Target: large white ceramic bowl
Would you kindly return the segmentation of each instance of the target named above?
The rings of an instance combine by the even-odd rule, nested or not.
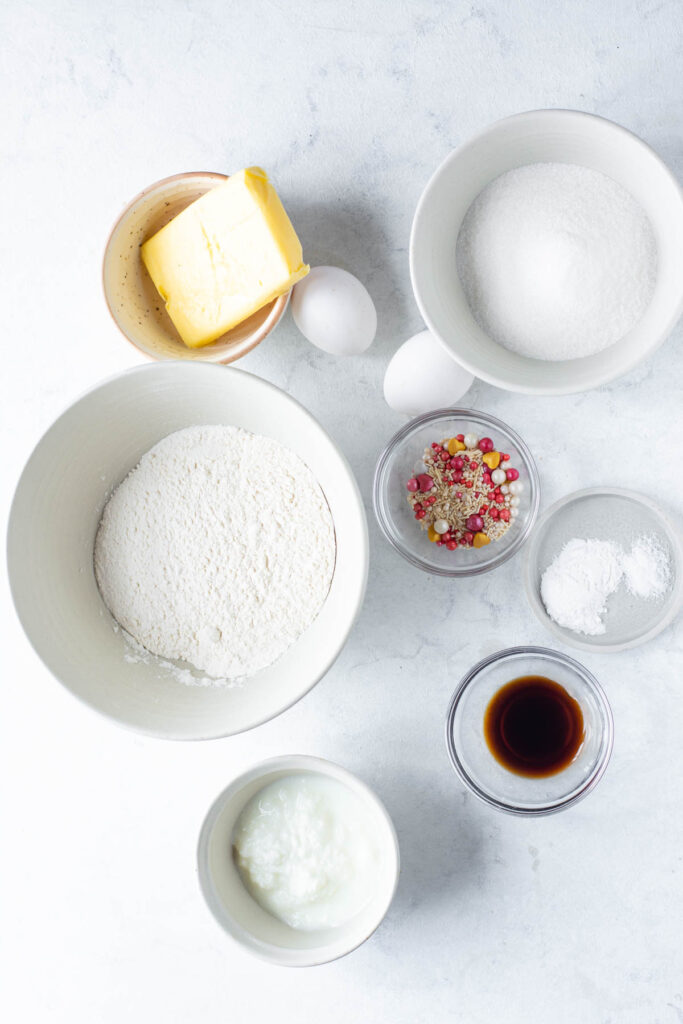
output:
[[[8,535],[8,572],[17,612],[30,641],[50,671],[78,698],[120,724],[164,738],[205,739],[238,733],[274,717],[301,698],[329,669],[345,642],[363,600],[368,566],[367,524],[363,505],[350,467],[328,435],[303,407],[276,387],[244,371],[202,363],[168,362],[137,367],[93,387],[56,420],[35,448],[20,479],[11,511]],[[230,687],[186,686],[159,659],[131,660],[121,631],[117,632],[97,588],[93,568],[93,541],[106,498],[148,449],[169,433],[194,424],[230,424],[273,437],[296,452],[316,475],[332,512],[338,553],[329,596],[312,625],[280,659],[242,684]]]
[[[333,762],[309,756],[291,755],[273,758],[256,765],[234,780],[217,798],[208,813],[201,830],[198,848],[198,869],[200,885],[210,910],[220,925],[245,949],[262,959],[285,966],[313,966],[339,958],[355,949],[373,933],[386,915],[396,890],[399,874],[399,847],[393,823],[380,800],[360,779]],[[376,883],[371,901],[356,915],[342,926],[312,931],[294,929],[271,915],[256,902],[243,884],[232,856],[232,839],[235,825],[243,808],[260,789],[282,777],[302,773],[321,774],[336,780],[350,789],[366,805],[374,824],[374,839],[379,852]]]
[[[679,184],[663,162],[642,140],[622,127],[600,117],[572,110],[540,110],[520,114],[497,122],[450,154],[428,182],[416,210],[410,242],[410,266],[414,293],[425,322],[461,365],[485,381],[512,391],[542,394],[572,393],[596,387],[622,375],[653,352],[668,336],[683,310],[683,196]],[[653,298],[641,321],[622,339],[596,355],[573,360],[543,361],[514,354],[492,340],[477,324],[469,308],[456,270],[456,243],[461,224],[471,203],[487,184],[510,169],[535,162],[559,162],[579,164],[604,173],[624,186],[639,202],[650,218],[658,246],[658,274]]]

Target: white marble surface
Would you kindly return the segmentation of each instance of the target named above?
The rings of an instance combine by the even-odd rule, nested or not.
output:
[[[368,505],[372,547],[370,584],[362,616],[339,662],[313,692],[281,718],[245,736],[199,745],[170,745],[120,731],[76,703],[42,668],[5,603],[2,677],[4,1018],[9,1021],[108,1022],[268,1021],[505,1024],[674,1024],[683,1020],[683,711],[681,622],[634,653],[583,658],[605,685],[616,715],[616,744],[611,768],[593,796],[568,813],[535,822],[501,816],[467,796],[451,771],[444,748],[443,721],[449,696],[460,675],[480,656],[511,643],[549,641],[521,598],[519,557],[491,576],[461,584],[428,578],[401,561],[380,538],[370,510],[370,480],[377,452],[403,420],[384,406],[382,372],[396,345],[422,326],[408,284],[407,242],[413,209],[427,177],[449,150],[496,117],[540,106],[570,106],[601,113],[637,131],[682,175],[681,6],[676,2],[550,4],[543,0],[482,2],[201,2],[7,1],[1,9],[2,74],[3,512],[28,451],[58,412],[93,381],[138,362],[107,317],[100,289],[100,260],[108,228],[124,202],[147,183],[179,170],[231,170],[257,161],[270,170],[302,235],[309,262],[342,264],[365,280],[379,308],[379,336],[365,357],[340,362],[310,347],[289,321],[240,365],[289,390],[316,415],[349,455]],[[400,888],[389,916],[371,942],[341,962],[301,973],[268,967],[236,949],[210,918],[198,894],[194,863],[197,830],[210,800],[234,774],[261,757],[303,751],[336,759],[375,786],[395,819],[404,859]],[[518,427],[539,460],[545,505],[577,486],[626,483],[650,491],[678,513],[681,509],[681,326],[656,357],[613,386],[572,398],[525,398],[476,384],[470,402]]]

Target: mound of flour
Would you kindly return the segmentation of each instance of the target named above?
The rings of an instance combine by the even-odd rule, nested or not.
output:
[[[335,564],[335,537],[331,513],[315,477],[296,454],[271,439],[228,426],[195,426],[172,433],[152,448],[113,493],[105,507],[94,545],[95,576],[105,603],[118,623],[149,651],[166,659],[180,659],[216,678],[233,679],[251,675],[275,661],[312,623],[328,595]]]

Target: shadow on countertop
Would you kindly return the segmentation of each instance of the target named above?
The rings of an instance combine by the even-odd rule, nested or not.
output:
[[[452,791],[444,795],[433,792],[433,777],[408,777],[405,784],[382,785],[387,807],[398,833],[401,861],[401,872],[398,889],[390,914],[402,917],[434,902],[444,903],[461,898],[464,891],[481,888],[485,882],[486,864],[484,827],[470,796],[453,780]]]

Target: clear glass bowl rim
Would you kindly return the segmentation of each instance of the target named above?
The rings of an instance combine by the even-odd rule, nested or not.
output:
[[[468,577],[482,574],[497,568],[515,554],[526,541],[536,521],[540,503],[540,480],[537,468],[530,450],[517,432],[502,421],[487,413],[461,407],[451,407],[435,410],[412,419],[392,436],[379,457],[375,470],[373,485],[373,506],[376,519],[384,536],[395,550],[413,565],[431,574],[452,578]],[[529,475],[530,497],[530,508],[527,522],[516,539],[508,546],[503,548],[496,558],[485,564],[448,568],[434,566],[425,562],[399,542],[383,512],[381,500],[381,482],[388,463],[397,445],[413,431],[434,421],[459,417],[482,423],[494,431],[499,430],[508,435],[522,454]]]
[[[553,814],[577,803],[593,790],[604,774],[612,753],[614,737],[614,724],[612,710],[604,690],[592,673],[577,661],[569,656],[548,648],[532,646],[521,646],[503,649],[481,660],[468,671],[458,684],[451,698],[446,719],[446,744],[451,764],[462,781],[474,795],[484,802],[504,812],[519,816],[536,817]],[[483,669],[512,656],[541,656],[560,663],[574,670],[591,689],[604,714],[605,726],[602,738],[600,755],[592,771],[581,787],[566,797],[549,804],[531,808],[500,801],[484,790],[474,781],[465,769],[458,755],[453,737],[453,726],[456,710],[463,695]]]

